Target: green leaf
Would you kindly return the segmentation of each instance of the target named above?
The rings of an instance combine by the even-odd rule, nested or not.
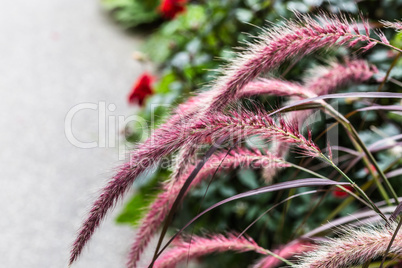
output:
[[[112,12],[112,16],[118,21],[128,28],[135,27],[139,25],[153,22],[160,18],[157,8],[161,2],[158,0],[149,0],[145,1],[137,0],[103,0],[102,4],[104,8]]]
[[[234,188],[229,186],[227,186],[219,188],[219,193],[224,197],[229,197],[235,195],[237,193]]]
[[[158,185],[169,177],[170,172],[166,170],[161,170],[155,174],[155,175],[142,185],[138,189],[136,194],[132,197],[124,207],[120,214],[116,217],[116,222],[120,224],[127,224],[133,226],[137,226],[148,211],[149,205],[154,201],[157,196],[161,191]]]
[[[245,186],[251,189],[257,188],[259,186],[255,172],[253,170],[245,169],[243,170],[239,170],[238,173],[238,177],[240,182]]]
[[[401,125],[402,123],[402,113],[396,112],[390,112],[389,114],[388,112],[388,117],[393,120],[399,122]]]
[[[167,72],[169,73],[165,73],[155,86],[155,92],[159,94],[163,94],[171,92],[170,91],[170,84],[174,82],[176,80],[176,76],[174,72]]]
[[[151,197],[147,197],[142,193],[140,192],[132,197],[132,198],[126,205],[122,211],[118,216],[115,221],[120,224],[128,224],[133,226],[137,226],[147,211],[147,207],[152,203],[156,196],[155,194],[151,199]]]
[[[167,37],[160,33],[156,33],[153,35],[147,40],[142,48],[142,51],[149,56],[151,60],[157,63],[161,63],[165,62],[170,55],[171,51],[171,50],[176,44],[176,42],[170,38]]]
[[[398,32],[394,37],[394,38],[390,40],[391,45],[398,47],[401,47],[402,45],[402,32]]]
[[[250,22],[252,20],[253,16],[253,12],[247,9],[239,8],[240,9],[236,9],[236,16],[239,21],[244,22]]]
[[[128,224],[133,226],[137,226],[145,214],[148,210],[148,206],[156,199],[155,187],[157,183],[157,180],[154,180],[151,184],[144,187],[141,187],[138,191],[125,206],[121,213],[116,217],[116,222],[120,224]]]

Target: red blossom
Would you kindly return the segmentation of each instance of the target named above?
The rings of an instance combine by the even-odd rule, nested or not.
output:
[[[163,0],[159,8],[160,12],[161,12],[163,17],[169,19],[173,19],[177,16],[176,15],[185,11],[185,5],[187,1],[188,0]]]
[[[135,83],[128,97],[128,102],[131,104],[137,104],[141,106],[144,104],[144,101],[146,97],[153,94],[153,90],[151,86],[151,84],[154,79],[154,77],[147,73],[143,73],[138,79]]]
[[[337,189],[332,192],[332,193],[334,197],[339,198],[344,198],[348,196],[349,194],[346,192],[338,188],[335,188]],[[353,191],[353,187],[351,186],[342,186],[348,190]]]

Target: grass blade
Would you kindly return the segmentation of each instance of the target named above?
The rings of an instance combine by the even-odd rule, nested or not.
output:
[[[283,107],[269,114],[269,116],[282,112],[287,111],[291,109],[296,110],[293,108],[301,107],[305,108],[304,104],[320,100],[330,99],[349,98],[391,98],[402,99],[402,93],[382,92],[351,92],[347,93],[341,93],[324,95],[312,98],[305,99],[303,100],[297,101],[289,105]]]

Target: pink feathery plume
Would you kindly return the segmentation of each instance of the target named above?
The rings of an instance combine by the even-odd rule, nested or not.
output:
[[[260,78],[249,83],[236,94],[235,99],[238,100],[242,98],[258,95],[289,96],[297,96],[305,98],[314,97],[311,92],[304,87],[297,83],[275,79]],[[198,113],[202,108],[208,106],[212,101],[215,95],[213,91],[205,91],[191,97],[185,102],[179,105],[174,114],[175,119],[169,119],[170,123],[173,120],[177,120],[181,117],[182,121],[187,121],[191,117]]]
[[[282,96],[291,96],[301,98],[309,98],[333,92],[340,87],[352,84],[365,82],[371,78],[378,70],[373,66],[362,60],[347,60],[345,64],[335,63],[331,63],[329,67],[319,67],[315,68],[309,72],[309,77],[305,79],[305,84],[301,85],[297,83],[273,79],[260,78],[255,81],[250,82],[241,89],[235,96],[236,100],[254,95],[260,95],[264,94]],[[210,91],[205,91],[191,98],[186,102],[180,105],[177,110],[176,114],[183,118],[182,122],[191,124],[191,118],[196,117],[198,112],[209,105],[214,97],[214,92]],[[309,110],[290,113],[289,121],[298,121],[300,125],[311,113]],[[194,154],[194,150],[190,150],[186,147],[185,150],[181,150],[178,159],[188,159]],[[185,163],[179,161],[180,168],[177,171],[176,177],[181,176],[182,173],[186,171],[186,167]],[[265,177],[271,177],[274,171],[269,169]]]
[[[315,95],[298,84],[277,79],[270,79],[262,78],[248,84],[236,94],[236,100],[255,95],[264,95],[287,96],[314,97]],[[200,111],[211,103],[215,95],[214,91],[207,91],[198,94],[179,106],[177,110],[179,110],[182,121],[190,127],[192,122],[196,121]],[[188,170],[188,166],[185,162],[193,156],[199,144],[195,143],[191,146],[183,147],[179,152],[177,159],[179,160],[177,164],[178,168],[176,169],[173,177],[176,179],[181,176]]]
[[[179,106],[172,114],[170,119],[152,134],[152,136],[130,153],[131,157],[130,162],[123,165],[117,173],[102,190],[102,193],[94,203],[87,218],[79,230],[77,237],[73,244],[70,257],[70,265],[78,258],[84,246],[89,240],[100,223],[107,213],[126,192],[138,176],[160,161],[164,157],[171,154],[180,147],[182,142],[187,136],[186,134],[187,126],[183,123],[192,116],[192,111],[187,111],[188,107],[195,106],[190,102]]]
[[[302,241],[297,241],[286,245],[281,248],[274,251],[272,252],[274,253],[280,257],[284,259],[288,259],[296,255],[313,250],[317,247],[313,244],[308,242]],[[282,262],[281,260],[271,255],[266,257],[265,257],[259,261],[256,265],[252,266],[255,268],[273,268],[279,266]]]
[[[322,153],[318,146],[314,144],[310,137],[307,139],[298,131],[297,126],[282,119],[277,123],[269,116],[267,112],[257,107],[254,111],[243,110],[235,111],[229,111],[228,115],[219,113],[201,118],[198,121],[192,128],[193,133],[198,133],[190,143],[185,145],[200,144],[200,141],[209,140],[214,141],[223,136],[230,136],[230,141],[235,142],[243,140],[248,137],[257,135],[261,138],[269,141],[276,140],[289,143],[294,145],[299,149],[301,154],[313,157],[319,157]]]
[[[243,97],[247,97],[255,95],[263,95],[286,96],[295,96],[303,98],[314,97],[314,95],[311,95],[311,91],[307,90],[301,85],[295,82],[284,81],[277,79],[272,79],[260,78],[255,81],[250,82],[239,91],[236,95],[236,100]]]
[[[361,227],[360,229],[350,228],[345,229],[344,234],[337,238],[332,238],[324,241],[314,250],[307,253],[299,259],[299,263],[295,266],[296,268],[313,267],[333,268],[342,267],[350,267],[356,265],[365,263],[367,261],[375,259],[384,255],[392,238],[398,224],[394,222],[391,227],[385,225],[377,226]],[[389,252],[392,257],[402,257],[402,233],[398,232],[396,235]]]
[[[221,115],[200,116],[200,120],[193,120],[190,130],[179,126],[181,114],[175,113],[172,120],[154,132],[151,138],[137,148],[133,153],[131,164],[125,164],[106,186],[90,211],[89,215],[80,229],[71,252],[70,263],[74,262],[100,222],[105,216],[108,210],[114,206],[138,176],[163,157],[172,153],[184,145],[188,146],[194,142],[203,141],[219,136],[230,134],[245,136],[260,134],[270,139],[275,136],[287,142],[295,143],[308,155],[315,156],[321,152],[311,141],[304,138],[293,125],[283,124],[277,126],[264,114],[257,115],[244,113],[236,115],[241,117],[230,119]],[[364,49],[368,49],[376,44],[370,41],[368,36],[359,34],[356,27],[352,27],[345,21],[333,18],[322,18],[322,24],[307,17],[301,17],[298,22],[290,22],[285,26],[276,27],[266,32],[259,43],[251,46],[248,52],[242,54],[239,60],[235,61],[218,81],[211,98],[212,102],[207,100],[209,110],[216,110],[233,99],[236,94],[249,82],[253,80],[263,71],[272,69],[278,66],[287,59],[296,55],[305,55],[323,47],[346,44],[353,47],[361,40],[369,43]],[[244,125],[242,120],[250,122],[256,120],[258,127],[253,123],[249,128],[241,129]],[[221,124],[220,119],[229,120],[225,123]],[[211,129],[211,123],[215,123],[215,129]],[[262,129],[269,130],[264,133]],[[227,123],[236,125],[225,125]],[[351,27],[355,32],[351,32]]]
[[[290,143],[296,146],[300,153],[306,156],[317,157],[321,157],[321,151],[312,141],[310,136],[307,140],[298,130],[298,126],[292,122],[289,123],[282,119],[277,123],[269,116],[267,112],[258,108],[254,111],[247,111],[243,109],[239,111],[229,111],[228,115],[217,112],[213,115],[208,115],[198,119],[197,123],[192,126],[192,131],[197,132],[201,131],[200,134],[195,136],[190,142],[183,144],[180,152],[185,154],[179,156],[179,166],[173,175],[176,180],[180,176],[188,169],[182,168],[188,166],[186,161],[194,155],[199,145],[206,141],[210,143],[216,141],[219,137],[230,136],[229,142],[233,144],[243,140],[251,136],[259,135],[263,139],[270,141],[274,141]]]
[[[176,181],[172,180],[164,185],[163,192],[159,194],[155,200],[150,206],[148,213],[144,218],[141,225],[138,229],[135,242],[132,247],[129,256],[128,267],[132,268],[136,267],[136,264],[139,259],[141,254],[166,217],[180,191],[194,167],[186,173]],[[239,149],[234,150],[231,154],[221,153],[211,157],[197,176],[192,183],[190,187],[194,187],[213,174],[218,168],[225,169],[233,169],[238,167],[247,168],[266,168],[285,167],[289,166],[283,160],[274,155],[267,152],[264,154],[257,150]]]
[[[377,68],[363,60],[348,60],[343,64],[333,61],[328,67],[320,66],[309,70],[303,84],[298,87],[303,88],[303,93],[298,96],[294,95],[288,103],[290,103],[295,100],[323,95],[331,93],[342,87],[354,84],[358,84],[366,82],[378,72]],[[312,114],[311,110],[292,111],[286,115],[287,121],[292,122],[299,125],[299,129],[301,129],[306,120]],[[281,152],[281,157],[285,158],[288,151],[288,144],[278,143],[277,142],[275,151]],[[263,177],[269,181],[276,174],[276,170],[272,169],[263,170]]]
[[[316,96],[298,84],[277,79],[270,79],[262,78],[255,81],[251,82],[239,91],[235,98],[236,100],[255,95],[265,95],[288,96],[311,97]],[[191,123],[197,120],[197,117],[202,109],[210,104],[216,94],[212,91],[206,91],[188,99],[185,103],[181,104],[177,109],[175,121],[181,117],[181,121],[191,127]],[[179,152],[177,166],[180,167],[176,169],[173,177],[177,179],[179,177],[188,170],[188,166],[185,162],[193,156],[197,148],[198,144],[193,144],[193,148],[187,147],[182,148]]]
[[[379,21],[385,26],[383,27],[391,28],[395,29],[395,30],[400,32],[401,30],[402,32],[402,22],[397,20],[394,21],[396,22],[383,21]]]
[[[374,74],[378,72],[377,68],[363,60],[348,60],[343,64],[333,61],[328,67],[320,66],[309,70],[303,85],[293,82],[272,79],[260,78],[255,81],[250,82],[241,89],[236,95],[236,100],[245,97],[256,95],[261,95],[265,94],[270,95],[296,97],[304,99],[305,98],[311,98],[330,93],[341,87],[353,84],[359,84],[368,81]],[[212,99],[210,95],[208,99]]]
[[[174,247],[162,254],[156,261],[154,265],[155,268],[174,268],[179,263],[186,260],[187,258],[192,259],[213,253],[229,251],[241,252],[254,251],[260,254],[267,255],[267,250],[259,246],[250,238],[241,237],[237,238],[237,236],[232,234],[226,236],[220,235],[214,235],[207,238],[194,236],[188,243],[180,239],[174,243]]]
[[[321,66],[310,70],[308,75],[305,80],[304,87],[318,96],[327,94],[332,92],[339,88],[353,84],[358,84],[366,82],[371,78],[378,72],[377,68],[373,65],[368,64],[365,60],[347,60],[345,64],[336,63],[336,62],[331,63],[329,67],[325,67]]]
[[[282,26],[275,26],[267,30],[259,39],[260,41],[255,44],[250,45],[248,49],[227,65],[227,69],[223,71],[223,75],[214,82],[212,89],[216,95],[206,111],[209,112],[220,110],[235,99],[236,94],[247,84],[252,81],[263,71],[269,71],[276,68],[289,59],[296,57],[307,55],[319,49],[334,46],[346,45],[351,47],[362,41],[368,44],[362,49],[366,51],[377,44],[369,39],[369,26],[365,22],[366,35],[360,34],[356,23],[351,23],[344,19],[320,16],[317,21],[308,16],[299,15],[298,21],[288,21],[286,25]]]

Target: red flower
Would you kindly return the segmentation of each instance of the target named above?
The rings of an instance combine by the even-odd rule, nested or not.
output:
[[[147,73],[143,73],[138,79],[134,85],[128,97],[128,101],[131,105],[136,103],[142,106],[146,97],[153,94],[153,90],[151,86],[151,84],[154,79],[154,77]]]
[[[187,1],[188,0],[162,0],[162,2],[159,8],[161,13],[162,13],[162,16],[168,19],[174,19],[176,16],[178,14],[185,11],[185,5]]]
[[[348,193],[344,191],[339,188],[335,188],[337,189],[332,192],[332,195],[337,198],[344,198],[349,195]],[[348,190],[353,191],[353,187],[351,186],[342,186]]]

